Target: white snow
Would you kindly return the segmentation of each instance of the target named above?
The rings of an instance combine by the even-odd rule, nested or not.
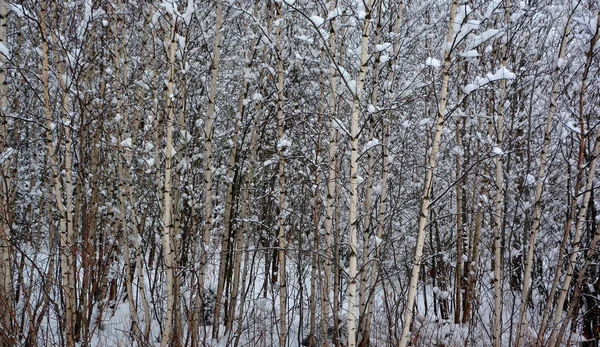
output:
[[[179,15],[185,20],[186,25],[189,25],[191,21],[192,17],[193,14],[195,10],[194,5],[194,0],[188,0],[188,4],[186,9],[184,13]]]
[[[590,34],[594,33],[598,24],[597,23],[598,20],[597,16],[590,16],[584,15],[584,17],[573,17],[573,21],[574,21],[582,25],[587,29]]]
[[[342,15],[343,13],[343,11],[339,8],[335,8],[335,9],[328,13],[326,20],[329,20],[337,17]]]
[[[500,6],[501,0],[491,0],[485,13],[483,17],[484,19],[488,19],[498,10]]]
[[[426,60],[425,65],[427,66],[431,66],[435,68],[437,68],[441,67],[441,62],[438,60],[434,58],[430,57],[429,56]]]
[[[502,32],[498,29],[488,29],[479,35],[475,36],[474,36],[467,49],[468,50],[472,50],[474,49],[483,43],[496,36]]]
[[[180,134],[183,140],[184,145],[185,144],[189,143],[190,140],[191,142],[192,137],[190,133],[188,131],[184,130],[180,130]]]
[[[311,38],[305,35],[297,35],[293,37],[305,42],[306,42],[310,44],[314,43],[314,40]]]
[[[502,67],[497,70],[495,74],[491,75],[488,74],[487,76],[490,81],[493,81],[505,79],[515,79],[516,75],[505,67]]]
[[[489,73],[484,77],[476,77],[474,82],[463,87],[463,91],[465,94],[469,94],[481,87],[487,84],[495,81],[515,79],[516,75],[505,67],[501,67],[493,74]]]
[[[581,132],[580,126],[577,124],[575,124],[572,120],[568,120],[570,121],[567,121],[566,126],[567,128],[577,134],[580,134]]]
[[[357,84],[356,80],[350,80],[346,82],[348,83],[347,84],[348,88],[353,95],[355,95],[357,92]]]
[[[388,60],[389,62],[390,56],[385,54],[384,54],[382,55],[381,55],[379,59],[380,63],[385,64]]]
[[[168,14],[173,15],[174,15],[174,8],[173,3],[169,2],[168,0],[164,0],[160,5],[162,7],[166,10]]]
[[[132,139],[130,138],[128,138],[120,142],[120,145],[125,148],[131,148],[132,146]]]
[[[492,152],[494,155],[498,155],[499,156],[504,154],[504,153],[501,148],[497,147],[493,147]]]
[[[0,154],[0,164],[2,164],[7,160],[16,152],[14,148],[10,147],[8,147],[4,152]]]
[[[149,167],[150,167],[154,166],[155,160],[154,162],[154,158],[149,158],[144,160],[146,161],[146,162]]]
[[[180,35],[176,34],[175,33],[175,38],[178,44],[181,49],[184,49],[186,45],[186,38]]]
[[[351,134],[343,124],[342,121],[336,118],[333,118],[333,125],[340,133]]]
[[[309,18],[313,24],[317,27],[319,27],[324,23],[324,19],[322,17],[315,15],[313,15],[309,17]]]
[[[392,47],[392,43],[386,42],[386,43],[378,44],[376,45],[376,49],[379,53],[380,52],[387,50]]]
[[[7,59],[10,59],[11,56],[9,51],[7,47],[3,44],[5,43],[0,43],[0,53],[4,55]]]
[[[467,58],[478,57],[479,55],[479,53],[475,50],[470,50],[468,51],[462,52],[460,55],[463,57]]]
[[[464,88],[463,86],[463,91],[465,94],[469,94],[478,89],[479,87],[479,85],[477,84],[467,84]]]
[[[375,146],[379,145],[379,140],[375,138],[373,138],[373,139],[367,142],[364,147],[362,152],[364,153],[364,152],[368,151],[374,147],[377,147]]]
[[[9,4],[11,11],[15,13],[18,16],[16,17],[23,18],[24,16],[24,11],[22,5],[16,4]]]
[[[170,158],[171,156],[171,158],[175,156],[177,152],[174,147],[173,149],[172,147],[171,152]],[[167,154],[166,148],[163,152],[165,153],[166,156]]]
[[[529,174],[527,174],[525,178],[525,185],[528,186],[532,186],[536,184],[536,179],[533,175]]]
[[[418,125],[421,126],[427,125],[432,123],[432,122],[431,118],[426,118],[419,121]]]
[[[279,140],[277,144],[277,150],[279,151],[285,148],[291,147],[292,143],[291,141],[285,138],[283,138]]]
[[[380,184],[375,186],[372,189],[374,195],[380,195],[382,190],[382,186]]]

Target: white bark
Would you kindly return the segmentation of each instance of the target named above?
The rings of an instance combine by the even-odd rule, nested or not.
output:
[[[503,223],[504,187],[503,162],[503,155],[495,155],[495,183],[496,187],[494,219],[494,269],[493,273],[494,279],[494,310],[493,341],[494,347],[500,347],[502,343],[501,337],[502,333],[502,275],[501,271],[502,267],[502,241]],[[498,111],[496,121],[496,148],[502,149],[504,136],[504,103],[506,92],[506,79],[500,80],[500,95],[499,102],[497,107]],[[501,67],[506,69],[507,59],[507,43],[502,45],[501,54]],[[508,27],[510,20],[510,0],[505,0],[505,19],[504,26]]]
[[[327,195],[325,209],[325,220],[324,224],[325,234],[325,257],[323,272],[323,289],[321,294],[322,330],[323,336],[326,336],[330,313],[330,299],[332,276],[332,261],[334,257],[333,250],[333,223],[335,204],[335,197],[337,174],[336,168],[337,136],[337,130],[334,124],[336,115],[336,99],[338,80],[336,76],[335,62],[333,59],[336,55],[336,21],[333,17],[330,22],[329,41],[330,64],[329,65],[329,77],[330,89],[328,101],[328,109],[330,118],[329,131],[328,163],[327,186]],[[333,11],[337,5],[335,1],[331,1],[329,10]]]
[[[553,321],[555,326],[559,324],[562,318],[563,309],[573,276],[576,263],[581,245],[581,239],[584,226],[586,222],[587,212],[592,191],[594,188],[595,173],[598,162],[598,157],[600,154],[600,127],[598,136],[597,136],[591,156],[592,160],[589,165],[587,181],[584,190],[583,198],[580,206],[575,228],[569,259],[567,265],[567,272],[560,291],[555,310]],[[549,341],[553,342],[557,340],[558,329],[554,329],[552,333]]]
[[[165,172],[164,179],[164,202],[163,231],[162,244],[166,275],[166,283],[167,307],[165,321],[163,327],[161,342],[161,347],[165,347],[169,344],[172,334],[172,327],[175,298],[174,290],[175,264],[174,265],[175,255],[173,251],[172,228],[172,203],[171,199],[172,189],[172,171],[173,149],[173,135],[174,109],[173,98],[175,66],[176,32],[176,23],[172,23],[169,57],[169,80],[167,85],[166,104],[167,111],[166,126]]]
[[[279,170],[278,178],[279,182],[279,207],[278,226],[279,230],[278,235],[279,243],[278,247],[279,277],[279,302],[280,306],[279,313],[280,326],[279,337],[279,343],[282,347],[287,345],[287,289],[286,266],[286,258],[285,256],[287,243],[285,234],[286,224],[286,187],[285,164],[285,153],[288,148],[282,145],[285,140],[283,110],[283,101],[284,73],[282,52],[281,45],[281,4],[276,2],[275,6],[277,27],[276,32],[277,75],[277,122]]]
[[[10,158],[6,158],[4,162],[0,162],[0,233],[0,304],[7,308],[7,312],[3,316],[0,327],[6,332],[10,332],[10,313],[12,309],[11,290],[12,279],[11,270],[10,244],[11,234],[8,217],[9,213],[8,206],[10,181],[8,177]],[[6,84],[6,71],[7,57],[0,53],[0,111],[2,114],[0,121],[0,155],[4,154],[7,147],[8,129],[4,115],[8,107]],[[8,6],[5,0],[0,0],[0,44],[7,46],[7,37],[6,33]]]
[[[368,49],[373,0],[369,0],[365,5],[365,10],[366,14],[363,25],[361,42],[360,65],[356,85],[356,90],[351,90],[353,98],[351,117],[350,138],[351,155],[350,160],[350,226],[349,239],[350,245],[349,268],[348,305],[348,318],[347,322],[348,330],[348,347],[356,347],[356,329],[357,311],[356,313],[357,295],[356,291],[357,285],[357,240],[358,218],[358,181],[357,177],[358,169],[358,135],[360,104],[360,99],[368,64]]]
[[[419,218],[417,238],[407,301],[404,311],[404,324],[399,347],[406,347],[409,341],[411,324],[414,312],[413,311],[422,261],[423,250],[427,221],[430,209],[429,207],[433,183],[433,175],[437,162],[437,155],[439,148],[445,118],[448,93],[449,73],[451,62],[450,56],[451,50],[449,47],[445,52],[442,76],[441,97],[438,108],[438,114],[436,128],[426,173],[423,193],[421,201],[421,208]],[[448,34],[446,40],[447,44],[452,44],[453,36],[453,27],[457,6],[457,0],[453,0],[450,11],[450,16]]]
[[[531,285],[531,276],[533,265],[533,260],[535,245],[539,231],[542,211],[542,194],[546,173],[547,156],[549,149],[550,141],[553,125],[553,121],[556,110],[556,103],[558,96],[558,87],[560,68],[556,66],[553,73],[553,86],[551,94],[550,108],[547,115],[544,133],[543,146],[540,155],[540,165],[536,179],[536,185],[534,199],[534,216],[525,266],[525,271],[523,275],[523,280],[522,297],[519,312],[519,321],[516,334],[516,345],[520,347],[527,325],[526,309]],[[562,59],[566,53],[566,49],[567,37],[570,30],[569,28],[570,16],[562,37],[559,51],[558,60]]]
[[[203,310],[200,301],[204,305],[204,286],[206,274],[208,245],[210,241],[210,236],[213,226],[212,218],[213,210],[213,204],[212,200],[213,190],[212,180],[213,150],[213,126],[215,111],[218,71],[220,58],[222,39],[222,34],[221,30],[223,22],[223,4],[222,0],[218,0],[217,3],[215,23],[215,40],[213,48],[213,58],[210,70],[209,98],[204,131],[204,140],[205,144],[204,153],[204,170],[205,196],[204,207],[205,211],[204,216],[204,225],[201,245],[202,251],[200,259],[200,272],[198,282],[198,288],[199,292],[196,301],[196,310]],[[199,314],[199,312],[194,313]]]

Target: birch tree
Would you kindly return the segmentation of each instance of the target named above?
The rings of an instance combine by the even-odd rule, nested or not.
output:
[[[361,102],[361,96],[365,77],[368,66],[368,52],[370,29],[370,23],[372,14],[373,0],[369,0],[365,5],[365,14],[362,31],[360,51],[360,62],[358,75],[356,81],[355,88],[349,88],[353,98],[351,114],[350,137],[350,145],[351,149],[350,162],[350,201],[349,222],[350,226],[349,235],[350,248],[349,263],[348,309],[348,321],[347,323],[348,335],[347,339],[348,347],[356,347],[356,322],[357,318],[356,311],[357,304],[356,299],[357,294],[356,290],[357,284],[357,259],[358,199],[358,180],[357,176],[358,170],[358,136],[359,118]]]
[[[0,300],[10,313],[13,303],[11,299],[12,293],[11,286],[12,282],[10,238],[11,240],[10,226],[8,218],[9,207],[7,205],[9,194],[9,166],[11,154],[14,150],[7,145],[8,130],[6,114],[8,106],[8,101],[6,85],[6,66],[9,60],[5,52],[0,55],[0,112],[2,112],[2,118],[0,122],[0,212],[2,216],[0,219]],[[7,4],[4,0],[0,2],[0,43],[3,47],[7,47],[7,37],[6,33],[8,8]],[[5,314],[2,320],[1,325],[4,335],[10,336],[11,325],[10,318],[10,314]]]
[[[215,114],[217,86],[217,81],[220,57],[221,52],[222,36],[221,28],[223,24],[223,2],[218,0],[216,9],[215,28],[215,39],[213,49],[212,63],[210,67],[210,80],[208,101],[208,105],[204,127],[204,181],[205,187],[204,210],[204,225],[201,244],[202,251],[200,259],[200,269],[198,283],[198,296],[196,300],[196,311],[201,309],[201,304],[205,304],[204,295],[204,286],[206,275],[208,253],[208,245],[210,241],[211,233],[213,226],[212,218],[213,210],[213,199],[212,171],[213,159],[213,125]]]
[[[533,259],[536,240],[540,229],[542,209],[542,194],[546,172],[546,166],[551,137],[558,94],[559,82],[558,76],[560,69],[557,65],[553,72],[553,84],[549,109],[544,130],[544,140],[542,149],[540,153],[540,164],[537,175],[534,202],[534,216],[525,266],[525,271],[523,277],[522,299],[519,311],[519,321],[516,335],[516,345],[519,346],[522,342],[523,337],[527,324],[526,310],[531,284],[531,276],[533,265]],[[560,45],[558,59],[562,59],[566,53],[566,47],[570,20],[568,20],[567,25],[563,34]]]

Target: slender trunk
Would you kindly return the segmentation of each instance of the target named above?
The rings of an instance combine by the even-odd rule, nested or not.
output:
[[[449,73],[451,62],[451,47],[448,47],[444,54],[445,55],[442,73],[442,82],[436,129],[429,159],[429,164],[426,168],[425,184],[421,201],[421,209],[419,217],[417,240],[409,289],[404,315],[404,324],[401,338],[399,343],[399,347],[405,347],[408,345],[414,306],[418,283],[419,274],[422,262],[423,249],[430,201],[433,185],[433,172],[436,166],[438,152],[446,114],[446,109],[448,93]],[[457,5],[457,0],[453,0],[450,12],[448,35],[446,40],[447,44],[453,44],[453,28]]]
[[[589,290],[584,292],[583,285],[586,278],[586,273],[589,266],[594,258],[595,253],[597,249],[597,245],[600,238],[600,224],[597,224],[595,233],[589,248],[587,258],[580,271],[571,301],[568,312],[561,325],[560,332],[558,333],[555,345],[558,347],[562,341],[566,329],[570,321],[572,329],[577,329],[577,311],[580,307],[579,303],[583,294]],[[594,336],[585,336],[585,330],[584,333],[584,338],[593,343],[591,339]],[[600,137],[600,132],[598,132],[596,141],[599,141]],[[593,300],[593,296],[589,297]]]
[[[231,239],[231,228],[234,199],[235,171],[238,164],[238,145],[240,133],[240,128],[244,118],[245,108],[245,103],[248,93],[248,81],[243,79],[240,95],[237,105],[237,111],[234,130],[227,171],[227,181],[226,196],[224,216],[224,228],[221,246],[218,281],[213,318],[213,338],[218,338],[220,311],[222,304],[222,299],[227,269],[228,259],[232,256],[229,252]],[[255,40],[252,40],[247,55],[247,67],[249,68],[253,65],[253,61],[255,53]],[[232,317],[227,314],[231,311],[224,307],[227,313],[225,324],[226,325],[225,336],[230,332]],[[235,306],[235,298],[231,297],[230,305]],[[255,4],[254,16],[257,16],[257,4]]]
[[[548,295],[540,326],[538,333],[538,345],[542,345],[548,322],[553,305],[552,305],[554,298],[562,272],[562,266],[557,266],[556,271],[550,291]],[[577,199],[573,198],[570,208],[569,216],[567,220],[564,233],[559,252],[558,261],[561,263],[565,252],[566,243],[571,230],[572,223],[575,218]],[[553,117],[556,111],[559,88],[559,75],[561,70],[557,63],[553,73],[553,85],[550,100],[550,107],[548,113],[548,118]],[[571,28],[570,24],[572,13],[568,17],[563,34],[558,58],[562,58],[566,52],[567,39],[570,33]],[[575,185],[574,194],[578,194],[582,180],[583,146],[580,147],[578,162],[578,172]],[[530,242],[530,248],[533,247],[533,238]],[[534,224],[535,222],[535,212],[534,214]]]
[[[7,111],[8,103],[6,85],[6,74],[7,58],[4,54],[0,54],[0,111],[2,114],[0,121],[0,156],[4,157],[0,164],[0,206],[0,304],[4,307],[9,311],[4,314],[0,323],[0,327],[7,335],[6,344],[9,344],[10,336],[9,332],[12,331],[9,312],[11,312],[14,306],[11,297],[12,293],[11,249],[10,245],[11,235],[9,220],[9,207],[7,203],[9,200],[9,192],[12,185],[8,178],[8,174],[11,160],[8,151],[13,151],[13,149],[8,147],[8,130],[7,119],[4,115]],[[8,7],[5,0],[0,0],[0,44],[7,47],[7,32],[6,34]]]
[[[587,212],[592,191],[594,188],[595,172],[598,161],[598,157],[600,153],[600,127],[599,129],[591,156],[592,160],[589,165],[588,175],[581,204],[576,222],[572,245],[567,265],[567,271],[560,291],[555,310],[553,321],[555,326],[559,324],[562,318],[563,309],[568,291],[569,291],[581,245],[582,231],[586,222]],[[549,341],[553,341],[555,346],[559,346],[558,335],[558,329],[554,328]]]
[[[504,187],[503,158],[502,154],[495,155],[495,182],[496,188],[494,218],[494,268],[493,272],[494,280],[494,312],[493,335],[493,341],[494,347],[500,347],[502,343],[501,337],[502,333],[502,262],[503,255],[502,253],[503,225]],[[498,109],[496,121],[496,140],[495,147],[502,153],[504,135],[504,106],[506,91],[506,79],[500,80],[500,96],[497,108]],[[508,58],[507,53],[507,47],[508,43],[502,45],[501,54],[501,68],[506,68]],[[505,27],[509,27],[510,17],[510,0],[505,0]]]
[[[362,318],[364,321],[364,336],[360,344],[361,347],[369,345],[369,339],[364,337],[369,337],[374,312],[375,292],[379,271],[380,245],[383,240],[383,231],[385,222],[387,203],[387,198],[389,163],[390,129],[390,112],[386,112],[382,127],[383,142],[382,151],[382,167],[381,186],[378,217],[377,222],[377,230],[374,245],[374,254],[372,263],[370,269],[370,294],[367,299],[366,315]],[[385,88],[385,98],[391,99],[392,86],[395,79],[395,70],[391,67],[395,66],[399,51],[400,45],[400,40],[395,40],[393,48],[393,55],[391,61],[388,66],[388,72],[389,80]],[[396,20],[393,33],[398,35],[401,26],[404,2],[401,0],[396,11]],[[380,20],[380,14],[378,14],[378,23]],[[375,106],[375,101],[371,103]]]
[[[62,197],[63,191],[61,173],[58,166],[58,145],[54,143],[51,129],[55,127],[52,121],[52,115],[50,105],[50,96],[48,76],[49,66],[48,35],[45,20],[47,9],[46,1],[42,1],[41,6],[40,21],[40,25],[42,37],[42,79],[44,99],[44,108],[46,124],[46,139],[49,162],[52,171],[55,199],[60,215],[59,227],[60,237],[60,253],[61,271],[63,295],[65,300],[64,334],[65,332],[67,346],[74,346],[74,331],[73,310],[74,296],[73,287],[71,282],[73,269],[71,267],[70,232],[72,228],[70,215],[72,204],[69,199],[73,196],[67,191],[67,207]],[[67,172],[66,185],[67,190],[71,189],[70,170],[70,133],[68,123],[65,127],[65,136],[67,143],[65,157],[65,169]],[[60,85],[65,93],[62,97],[62,105],[65,111],[68,110],[69,101],[68,96],[68,91],[62,80],[62,73],[59,72]],[[65,117],[64,121],[71,121]]]
[[[251,230],[251,191],[253,186],[252,179],[254,176],[254,168],[256,160],[259,129],[262,111],[260,104],[256,106],[256,113],[254,117],[250,139],[250,146],[249,151],[248,166],[244,175],[244,181],[242,189],[241,215],[242,221],[242,230],[238,232],[236,244],[243,249],[236,252],[236,257],[235,274],[238,274],[241,267],[241,255],[244,250],[244,268],[241,274],[241,287],[244,291],[241,296],[237,316],[237,328],[236,337],[234,345],[237,346],[239,343],[243,329],[243,323],[245,308],[246,286],[248,269],[250,268],[249,259],[249,252],[247,252],[248,244],[250,238],[246,238],[242,247],[243,236],[248,234]],[[233,301],[237,296],[237,287],[234,286],[232,297]],[[234,279],[234,283],[238,281]]]
[[[323,287],[321,295],[321,325],[324,341],[329,340],[326,338],[329,325],[330,309],[330,300],[332,276],[332,262],[334,257],[333,248],[333,224],[335,204],[335,196],[337,176],[336,166],[337,138],[337,130],[335,126],[336,106],[336,99],[338,79],[333,59],[336,55],[336,21],[335,17],[330,20],[329,41],[330,53],[329,76],[330,90],[328,100],[328,110],[330,118],[329,131],[328,163],[327,186],[327,195],[325,209],[325,220],[324,224],[325,234],[325,251],[323,271]],[[332,11],[336,8],[337,1],[331,1],[329,10]],[[335,317],[338,312],[334,312]],[[323,343],[327,346],[327,342]]]
[[[129,171],[131,166],[132,152],[135,147],[135,136],[129,137],[130,145],[123,137],[123,131],[127,134],[130,129],[129,117],[125,116],[123,119],[124,125],[118,128],[118,134],[117,145],[119,154],[117,161],[117,166],[119,185],[119,202],[121,225],[121,240],[123,247],[126,274],[125,279],[125,286],[127,293],[127,298],[130,314],[132,334],[139,347],[143,345],[138,320],[137,309],[135,305],[133,288],[132,284],[133,276],[131,269],[129,243],[129,233],[130,225],[132,224],[131,230],[136,230],[136,222],[133,218],[127,219],[127,206],[128,194],[131,189],[131,174]],[[123,97],[126,93],[123,87],[127,85],[128,79],[127,63],[121,65],[121,61],[126,61],[126,55],[120,50],[121,44],[119,33],[120,29],[124,27],[122,17],[117,13],[113,22],[113,38],[114,42],[113,53],[115,68],[115,88],[117,95],[117,102],[115,110],[117,114],[128,114],[129,110],[123,106]],[[120,2],[117,3],[117,11],[121,12],[120,6]],[[134,201],[130,201],[131,207],[135,206]],[[129,210],[134,212],[134,207]]]
[[[368,49],[373,0],[369,0],[365,5],[365,15],[362,32],[359,70],[356,82],[356,90],[350,90],[353,97],[351,116],[350,139],[351,154],[350,159],[350,208],[349,221],[350,225],[349,238],[349,275],[348,298],[348,320],[347,318],[348,347],[355,347],[357,334],[356,325],[357,316],[356,315],[356,306],[357,268],[357,243],[358,215],[358,181],[357,177],[358,169],[358,139],[359,117],[361,97],[364,81],[368,65]]]
[[[213,223],[212,218],[213,210],[212,194],[213,196],[212,172],[213,158],[213,125],[215,113],[218,71],[220,58],[222,39],[222,34],[221,29],[223,22],[223,0],[218,0],[217,3],[215,23],[215,40],[213,50],[213,58],[210,70],[210,76],[209,97],[204,132],[204,180],[205,186],[204,221],[204,225],[201,244],[202,252],[200,259],[200,270],[198,282],[198,294],[196,298],[196,313],[197,317],[193,328],[195,334],[198,328],[200,313],[206,303],[204,296],[204,286],[207,266],[208,250]],[[217,331],[213,331],[213,336],[218,336],[218,328]]]
[[[279,162],[279,195],[278,238],[279,242],[278,249],[279,279],[279,299],[280,303],[279,314],[280,325],[279,338],[279,342],[280,346],[287,346],[287,295],[286,260],[285,253],[287,244],[285,235],[287,210],[286,205],[286,190],[285,161],[286,152],[289,146],[284,130],[283,103],[284,96],[283,92],[284,82],[284,73],[281,43],[281,3],[275,3],[276,19],[278,23],[276,30],[277,80],[277,126],[278,142],[277,146]]]
[[[540,156],[540,165],[536,179],[536,186],[534,198],[534,216],[525,266],[525,272],[523,276],[523,282],[522,297],[519,312],[519,322],[516,335],[516,346],[520,346],[527,326],[526,310],[530,292],[531,282],[531,276],[533,265],[533,260],[535,245],[539,231],[542,212],[542,194],[546,171],[545,173],[551,134],[553,126],[553,120],[556,109],[556,100],[558,96],[558,75],[561,69],[557,66],[554,71],[553,76],[553,86],[550,105],[546,121],[543,146]],[[566,49],[567,37],[570,29],[569,20],[561,40],[558,59],[562,59],[566,53]],[[585,80],[582,86],[582,90],[585,90]]]
[[[236,125],[233,142],[234,142],[230,155],[230,164],[228,168],[228,176],[227,197],[228,201],[225,205],[230,207],[225,210],[229,212],[229,216],[225,216],[225,223],[231,223],[231,211],[233,203],[233,187],[234,171],[237,165],[237,148],[239,137],[240,127],[243,123],[243,114],[245,110],[244,101],[248,93],[248,82],[245,78],[242,82],[242,88],[238,105],[238,120],[236,120]],[[239,283],[243,244],[243,227],[242,230],[237,230],[232,249],[234,250],[233,259],[233,278],[231,298],[230,304],[228,309],[225,334],[231,333],[233,326],[239,292]],[[242,209],[241,213],[242,223],[247,224],[246,219],[249,218],[249,202],[246,200],[249,199],[247,192],[250,186],[246,185],[247,175],[244,175],[242,179]],[[256,48],[256,41],[252,39],[247,58],[247,67],[250,68],[253,64]],[[258,0],[256,0],[254,8],[254,16],[258,16]],[[257,131],[253,128],[253,134]],[[243,305],[243,302],[239,305]]]
[[[164,188],[164,207],[162,245],[166,276],[166,284],[165,282],[167,301],[167,306],[165,320],[163,327],[161,341],[161,347],[165,347],[171,342],[175,303],[175,290],[174,286],[175,266],[174,262],[176,259],[173,248],[172,231],[172,177],[173,145],[174,102],[173,92],[174,88],[175,62],[176,34],[176,23],[172,23],[169,57],[169,80],[167,85],[166,102],[167,113],[166,122],[166,138],[165,161]]]
[[[366,329],[367,319],[366,315],[368,298],[375,293],[372,288],[368,288],[369,276],[370,274],[369,267],[374,265],[369,263],[369,242],[372,231],[372,203],[375,156],[372,145],[367,151],[368,160],[366,174],[367,176],[365,192],[362,243],[362,265],[359,274],[360,281],[359,294],[359,322],[358,335],[361,347],[369,343],[369,333]],[[373,60],[371,95],[370,103],[371,109],[369,112],[369,143],[375,140],[375,113],[377,111],[379,80],[379,60],[382,52],[378,51]],[[380,42],[382,23],[382,5],[383,1],[379,1],[377,5],[377,16],[374,40],[376,42]]]
[[[321,152],[321,129],[319,129],[317,135],[314,163],[314,172],[313,211],[313,249],[311,255],[311,274],[309,304],[309,340],[308,342],[310,347],[314,347],[314,336],[317,329],[316,316],[316,311],[317,293],[316,286],[317,278],[320,274],[318,267],[318,262],[321,261],[321,256],[317,254],[319,249],[320,235],[320,216],[319,212],[321,203],[320,196],[320,178],[321,172],[320,168]],[[326,75],[325,69],[320,74],[320,89],[316,123],[322,127],[322,115],[324,111],[325,105]],[[324,342],[328,337],[324,333],[321,339]],[[325,53],[323,49],[321,52],[321,61],[324,57]]]

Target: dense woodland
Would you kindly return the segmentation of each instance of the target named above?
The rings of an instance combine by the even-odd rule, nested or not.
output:
[[[593,0],[193,0],[0,0],[0,345],[5,346],[460,346],[600,346],[600,176],[597,169],[600,152],[600,3]]]

